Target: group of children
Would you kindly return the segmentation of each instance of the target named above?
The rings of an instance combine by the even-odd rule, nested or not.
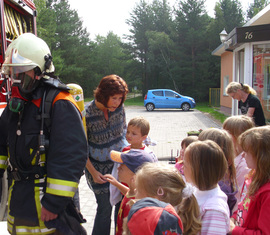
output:
[[[198,137],[190,136],[182,140],[179,158],[175,166],[158,162],[156,156],[143,143],[149,132],[150,126],[148,121],[142,117],[134,118],[129,122],[127,130],[127,139],[130,146],[122,152],[112,151],[110,155],[112,161],[118,164],[118,175],[105,175],[108,181],[122,193],[121,202],[117,219],[116,234],[216,234],[268,234],[270,230],[269,218],[270,206],[270,126],[255,127],[252,119],[243,115],[226,118],[222,129],[210,128],[201,132]]]

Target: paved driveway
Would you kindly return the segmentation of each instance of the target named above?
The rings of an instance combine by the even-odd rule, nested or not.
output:
[[[151,112],[146,111],[145,107],[133,106],[129,106],[125,108],[126,110],[127,122],[132,118],[138,116],[142,116],[146,118],[150,123],[150,132],[149,136],[157,142],[156,146],[151,147],[157,156],[159,160],[168,160],[173,154],[174,158],[180,149],[182,139],[186,137],[188,131],[211,128],[221,128],[220,124],[209,117],[209,115],[204,114],[197,110],[191,110],[186,112],[179,109],[156,109]]]

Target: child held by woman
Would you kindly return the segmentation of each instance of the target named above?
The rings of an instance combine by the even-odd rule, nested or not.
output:
[[[157,157],[156,156],[151,149],[147,147],[144,143],[144,141],[147,137],[149,133],[150,129],[150,124],[148,120],[143,117],[133,117],[128,123],[126,135],[126,139],[129,144],[129,145],[123,148],[122,151],[123,152],[129,151],[131,149],[140,149],[150,153],[154,161],[158,161]],[[112,184],[111,183],[109,187],[110,191],[110,201],[111,205],[117,205],[115,206],[116,216],[119,209],[119,208],[124,195],[128,192],[128,187],[126,187],[126,191],[123,186],[121,191],[120,193],[119,189]],[[115,178],[118,179],[118,171],[119,163],[114,163],[114,167],[113,167],[111,175]],[[122,183],[127,186],[129,186],[123,182]],[[115,217],[115,220],[117,220],[117,217]]]

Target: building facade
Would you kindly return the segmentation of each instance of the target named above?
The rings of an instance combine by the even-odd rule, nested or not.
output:
[[[219,56],[221,57],[221,82],[220,99],[221,111],[222,111],[230,115],[235,115],[239,114],[238,106],[238,102],[227,95],[225,89],[228,84],[233,81],[247,84],[251,86],[255,89],[263,107],[265,117],[269,122],[270,118],[270,4],[260,12],[242,27],[236,28],[228,34],[225,41],[217,48],[212,53],[212,55]]]

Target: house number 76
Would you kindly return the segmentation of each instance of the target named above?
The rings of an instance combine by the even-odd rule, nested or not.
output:
[[[245,35],[246,33],[245,39],[252,39],[253,37],[253,32],[246,32]]]

